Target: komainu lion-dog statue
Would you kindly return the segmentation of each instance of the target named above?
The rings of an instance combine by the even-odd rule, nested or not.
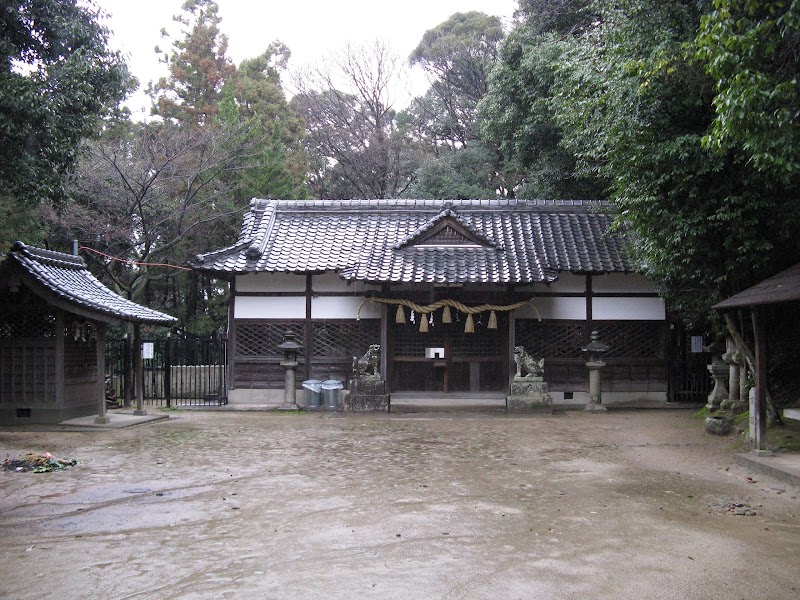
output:
[[[522,346],[516,346],[513,351],[514,359],[516,366],[516,374],[515,379],[525,379],[542,378],[544,374],[544,359],[537,360],[530,356]]]
[[[378,344],[372,344],[367,351],[361,358],[353,357],[353,372],[356,377],[363,377],[375,379],[380,379],[380,370],[381,346]]]

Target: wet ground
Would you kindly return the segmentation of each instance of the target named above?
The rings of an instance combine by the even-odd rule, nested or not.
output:
[[[31,598],[444,599],[631,598],[800,599],[800,489],[737,466],[733,438],[719,438],[703,433],[703,422],[687,411],[647,411],[593,415],[576,412],[534,417],[441,413],[370,416],[224,412],[173,412],[169,421],[116,430],[48,431],[0,429],[0,459],[30,450],[77,458],[80,464],[55,473],[0,473],[0,598]]]

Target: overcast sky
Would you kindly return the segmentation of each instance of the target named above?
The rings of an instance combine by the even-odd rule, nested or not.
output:
[[[406,0],[390,3],[379,0],[219,0],[222,33],[229,37],[228,56],[238,65],[243,59],[259,56],[274,39],[284,42],[292,52],[290,70],[318,62],[325,56],[342,49],[348,42],[357,44],[378,39],[385,41],[399,56],[407,57],[420,41],[424,33],[457,12],[479,11],[498,16],[508,26],[517,4],[517,0]],[[162,40],[160,30],[165,27],[170,31],[177,31],[171,17],[179,13],[183,0],[96,0],[97,5],[111,15],[106,23],[112,32],[111,46],[125,54],[132,72],[139,80],[142,86],[166,73],[164,66],[160,64],[154,51],[156,45],[169,50],[169,43]],[[140,91],[127,104],[134,114],[149,114],[149,100]],[[412,78],[414,94],[419,95],[425,92],[424,80],[418,75]]]

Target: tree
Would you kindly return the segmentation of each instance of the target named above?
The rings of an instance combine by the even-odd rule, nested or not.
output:
[[[221,33],[219,27],[221,19],[218,15],[218,3],[214,0],[185,0],[182,6],[183,13],[172,18],[182,26],[181,37],[172,42],[172,52],[163,54],[163,60],[169,67],[169,77],[160,79],[149,91],[154,102],[153,113],[167,119],[172,119],[182,123],[202,126],[216,115],[225,83],[232,78],[236,68],[226,55],[228,42],[226,36]],[[167,32],[162,29],[162,37],[169,38]]]
[[[182,316],[184,326],[198,315],[187,309],[189,288],[183,270],[148,266],[143,263],[182,265],[187,257],[208,249],[209,240],[236,237],[241,208],[231,201],[230,180],[223,175],[239,168],[249,160],[250,148],[238,143],[242,132],[232,129],[188,130],[166,120],[165,122],[131,123],[127,129],[112,131],[90,143],[73,184],[73,198],[57,217],[57,226],[68,236],[76,237],[95,250],[129,262],[94,257],[93,266],[102,270],[103,279],[127,297],[176,312]]]
[[[731,0],[714,0],[712,11],[703,17],[697,38],[698,54],[715,84],[714,110],[715,116],[710,132],[704,139],[705,144],[722,152],[735,148],[747,155],[758,168],[790,181],[800,174],[800,83],[800,4],[793,2],[758,0],[739,2]]]
[[[628,228],[636,253],[648,273],[659,283],[670,307],[691,323],[708,327],[715,316],[711,304],[800,259],[800,248],[796,233],[800,212],[796,189],[756,166],[749,156],[735,148],[715,153],[702,144],[714,121],[715,82],[707,76],[703,65],[694,59],[693,43],[708,4],[687,0],[666,4],[652,0],[600,1],[594,4],[601,17],[575,41],[564,56],[552,97],[557,101],[556,118],[563,131],[562,145],[576,157],[583,172],[609,181],[611,196],[621,208],[620,224]]]
[[[603,197],[605,182],[594,173],[577,174],[575,156],[561,145],[562,129],[556,118],[555,84],[571,39],[583,33],[593,15],[587,10],[586,0],[530,0],[520,3],[516,27],[503,41],[497,63],[489,77],[489,90],[478,107],[483,120],[481,132],[484,142],[495,145],[499,154],[499,169],[511,195],[522,197],[541,197],[566,199]]]
[[[76,0],[6,0],[0,10],[0,126],[3,142],[0,146],[0,241],[3,247],[9,246],[13,236],[24,236],[27,241],[43,241],[42,223],[37,223],[37,210],[44,203],[60,204],[64,200],[66,182],[77,161],[81,140],[92,135],[99,127],[99,121],[113,112],[132,84],[126,65],[118,53],[108,50],[108,30],[99,24],[99,12],[93,4]]]
[[[475,11],[466,13],[456,13],[435,28],[426,31],[420,43],[410,55],[409,62],[422,67],[430,77],[430,86],[429,94],[435,97],[436,102],[429,104],[442,110],[442,114],[438,115],[438,122],[447,124],[448,141],[453,147],[479,140],[479,132],[476,107],[488,90],[488,75],[497,59],[498,47],[504,36],[502,25],[499,18]]]
[[[223,123],[249,124],[249,135],[258,141],[260,158],[255,161],[252,167],[237,173],[237,193],[239,200],[248,201],[251,197],[304,198],[308,192],[305,182],[308,166],[302,142],[305,131],[303,122],[288,103],[281,81],[281,73],[285,72],[290,53],[289,49],[281,42],[273,42],[260,56],[242,61],[225,93],[220,109],[227,112],[219,116]]]
[[[349,46],[330,63],[305,74],[295,82],[298,92],[291,103],[306,123],[306,150],[310,160],[312,173],[309,184],[318,198],[386,198],[397,197],[409,186],[414,158],[397,130],[392,92],[400,73],[400,62],[383,43],[377,42],[365,47]]]

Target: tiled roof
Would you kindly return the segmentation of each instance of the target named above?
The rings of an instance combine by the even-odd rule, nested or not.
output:
[[[13,262],[32,278],[35,292],[40,290],[54,294],[56,298],[78,308],[98,315],[101,320],[118,320],[139,322],[153,324],[170,325],[178,320],[174,317],[145,307],[122,297],[106,287],[90,273],[81,257],[25,245],[21,242],[16,242],[8,254],[8,260]]]
[[[633,265],[622,249],[622,238],[610,230],[615,215],[607,203],[578,201],[474,200],[367,200],[311,201],[263,200],[254,199],[245,215],[239,239],[233,246],[197,256],[192,264],[197,269],[224,276],[257,272],[292,272],[299,273],[336,271],[346,280],[401,283],[526,283],[555,281],[559,272],[600,273],[634,271]],[[416,243],[445,218],[451,219],[478,241],[471,245]]]

